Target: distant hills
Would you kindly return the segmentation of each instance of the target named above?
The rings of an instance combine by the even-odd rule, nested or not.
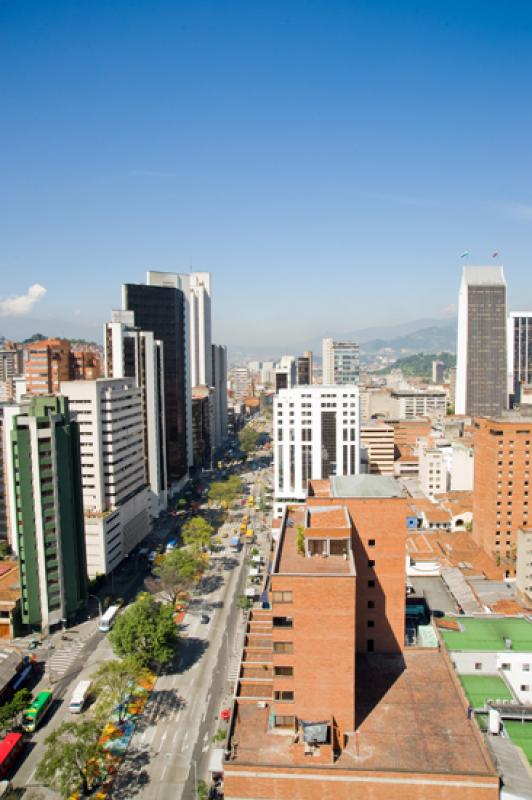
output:
[[[446,370],[456,366],[456,355],[446,352],[439,353],[419,353],[398,359],[387,367],[379,371],[379,374],[386,374],[395,369],[399,369],[405,377],[417,377],[431,379],[432,375],[432,361],[439,360],[443,362]]]
[[[389,339],[378,338],[367,341],[361,343],[361,352],[367,354],[375,354],[385,351],[389,351],[393,354],[436,353],[444,351],[454,353],[456,349],[456,322],[443,327],[431,326]]]

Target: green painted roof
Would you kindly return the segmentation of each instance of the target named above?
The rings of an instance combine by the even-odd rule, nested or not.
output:
[[[503,722],[505,730],[514,744],[522,748],[530,763],[532,763],[532,722],[523,722],[515,720],[504,720]]]
[[[487,700],[500,701],[513,699],[512,694],[505,682],[502,678],[496,675],[458,675],[471,707],[477,709],[484,708]]]
[[[463,629],[462,631],[439,630],[449,651],[458,650],[475,652],[488,651],[495,652],[506,650],[505,639],[512,639],[512,652],[532,652],[532,623],[525,619],[508,617],[500,618],[481,618],[460,617],[452,619],[458,622]]]

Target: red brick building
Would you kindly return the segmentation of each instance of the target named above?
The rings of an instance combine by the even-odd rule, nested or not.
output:
[[[508,561],[507,565],[510,569],[515,557],[518,528],[529,528],[532,518],[529,513],[532,436],[532,417],[509,415],[499,418],[476,418],[474,425],[474,455],[473,534],[475,541],[487,552]]]

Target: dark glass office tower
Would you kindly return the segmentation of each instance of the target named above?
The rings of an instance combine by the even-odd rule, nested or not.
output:
[[[185,300],[182,290],[170,286],[132,284],[124,284],[123,289],[123,309],[134,311],[136,327],[144,331],[152,331],[155,337],[164,343],[164,394],[165,400],[167,472],[169,481],[179,481],[186,473],[188,468],[187,453],[187,429],[186,335]]]

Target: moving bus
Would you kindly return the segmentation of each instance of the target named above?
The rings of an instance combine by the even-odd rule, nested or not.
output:
[[[18,733],[10,732],[0,741],[0,779],[4,779],[8,773],[9,773],[24,747],[24,740],[22,734]]]
[[[105,612],[100,619],[99,628],[100,631],[105,633],[111,630],[116,618],[120,608],[120,606],[116,605],[111,605]]]
[[[91,680],[85,680],[79,682],[74,690],[68,707],[70,713],[80,713],[82,712],[89,695]]]
[[[30,733],[35,731],[44,717],[52,702],[53,692],[50,690],[39,692],[34,702],[24,710],[22,717],[22,729]]]

